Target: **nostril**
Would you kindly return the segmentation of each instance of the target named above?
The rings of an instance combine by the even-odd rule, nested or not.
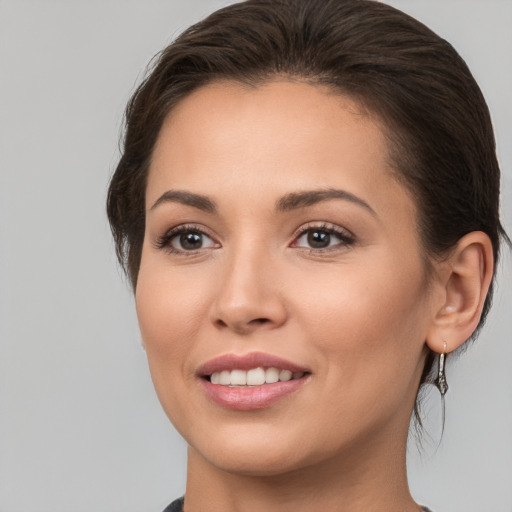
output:
[[[255,318],[246,322],[239,322],[235,321],[231,322],[226,321],[220,318],[218,318],[215,322],[216,327],[222,329],[227,328],[231,328],[237,331],[242,332],[247,330],[251,331],[253,327],[254,328],[261,325],[262,326],[267,324],[271,322],[271,320],[264,317]]]

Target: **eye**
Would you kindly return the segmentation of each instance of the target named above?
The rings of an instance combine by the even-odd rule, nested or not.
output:
[[[194,227],[181,226],[171,230],[157,240],[156,247],[160,249],[165,249],[172,253],[189,253],[203,249],[213,248],[218,247],[218,244],[209,236],[201,230]]]
[[[354,243],[354,239],[353,235],[339,228],[332,226],[324,226],[308,227],[301,230],[296,238],[292,246],[314,250],[319,250],[351,245]]]
[[[190,251],[201,249],[205,247],[210,247],[214,245],[213,240],[205,234],[201,232],[197,231],[187,231],[176,235],[172,237],[170,241],[170,245],[174,248],[179,250]]]

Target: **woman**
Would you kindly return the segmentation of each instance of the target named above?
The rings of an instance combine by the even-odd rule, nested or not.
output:
[[[490,118],[484,100],[467,67],[451,46],[415,20],[388,6],[368,0],[251,0],[224,8],[188,30],[162,53],[153,71],[135,93],[128,107],[124,151],[109,188],[108,212],[120,259],[133,283],[140,327],[156,391],[167,415],[189,444],[186,499],[173,502],[167,511],[275,510],[414,511],[423,510],[411,497],[406,480],[405,452],[411,414],[421,423],[417,395],[423,384],[435,383],[443,398],[448,389],[444,367],[445,358],[475,336],[489,309],[502,229],[499,218],[499,173]]]

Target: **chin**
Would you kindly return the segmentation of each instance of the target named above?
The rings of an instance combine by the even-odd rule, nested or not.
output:
[[[269,433],[265,434],[260,431],[235,435],[231,434],[202,437],[208,441],[196,443],[190,438],[189,444],[194,452],[213,466],[226,472],[250,476],[272,476],[287,473],[307,464],[298,447],[303,446],[304,443]]]
[[[343,451],[343,447],[326,444],[321,446],[317,443],[310,443],[303,441],[308,438],[305,432],[294,431],[288,427],[281,432],[275,428],[264,428],[244,430],[240,428],[235,429],[236,433],[229,429],[221,434],[218,430],[216,435],[206,436],[202,435],[188,440],[193,452],[209,464],[223,471],[234,474],[255,477],[273,477],[292,473],[319,464],[332,458],[334,452]],[[198,443],[193,442],[199,439]]]
[[[219,469],[228,473],[253,477],[272,477],[288,473],[306,466],[308,464],[302,464],[298,460],[290,459],[289,455],[281,455],[277,454],[274,456],[268,454],[262,455],[261,451],[257,453],[234,453],[232,457],[220,454],[202,454],[203,457],[211,455],[208,462]]]

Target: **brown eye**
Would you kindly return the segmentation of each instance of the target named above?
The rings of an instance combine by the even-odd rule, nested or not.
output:
[[[177,234],[171,239],[170,244],[173,248],[179,251],[192,251],[201,249],[206,247],[210,247],[214,246],[214,242],[210,237],[203,233],[199,231],[192,231],[188,230]]]
[[[305,228],[296,239],[292,246],[307,249],[320,251],[324,249],[331,249],[346,247],[352,245],[354,242],[354,236],[341,228],[326,226]]]
[[[307,242],[310,247],[318,249],[323,248],[329,247],[331,240],[331,234],[327,232],[318,230],[310,230],[307,234]]]

